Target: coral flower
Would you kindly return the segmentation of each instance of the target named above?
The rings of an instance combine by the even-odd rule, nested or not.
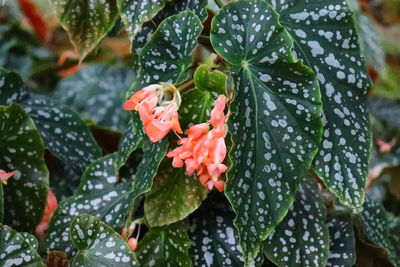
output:
[[[56,197],[53,192],[49,189],[48,191],[47,198],[46,206],[44,212],[41,222],[37,225],[36,229],[36,233],[38,237],[42,240],[44,236],[45,231],[49,228],[49,223],[54,213],[58,206],[58,202]]]
[[[225,142],[225,138],[227,133],[227,126],[226,124],[228,117],[224,112],[227,103],[227,99],[224,95],[220,95],[215,102],[214,107],[210,115],[210,122],[194,125],[188,130],[188,137],[180,139],[178,143],[180,146],[168,153],[166,157],[173,158],[172,167],[179,168],[185,166],[187,175],[191,177],[195,172],[200,182],[210,190],[214,187],[221,192],[224,190],[224,182],[220,176],[227,171],[228,167],[223,164],[227,151]],[[210,130],[210,126],[214,127]]]
[[[181,101],[179,93],[173,85],[166,83],[162,85],[151,85],[140,90],[134,94],[132,96],[129,100],[125,102],[124,107],[125,110],[135,110],[139,112],[139,115],[143,123],[144,129],[152,142],[157,142],[166,136],[171,129],[179,134],[183,134],[179,121],[178,111]],[[164,94],[168,91],[172,91],[174,96],[172,100],[166,101],[164,99]]]
[[[15,175],[16,173],[16,171],[15,171],[8,173],[6,171],[2,170],[0,170],[0,179],[2,183],[6,185],[8,181],[8,179]]]

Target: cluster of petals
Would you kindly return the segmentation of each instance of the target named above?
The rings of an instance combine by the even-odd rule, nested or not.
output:
[[[15,175],[18,172],[14,171],[13,171],[9,173],[3,170],[0,170],[0,181],[4,184],[6,185],[8,181],[8,179]]]
[[[225,139],[227,132],[227,126],[226,124],[228,116],[224,112],[227,101],[226,96],[220,95],[215,102],[215,105],[210,115],[210,122],[193,125],[188,131],[188,136],[179,140],[177,144],[181,145],[168,153],[166,157],[173,158],[172,166],[179,169],[185,165],[187,175],[190,176],[195,173],[203,185],[207,186],[210,190],[214,187],[221,192],[224,190],[224,182],[221,178],[222,174],[228,170],[227,166],[223,162],[226,156],[226,148]]]
[[[157,142],[166,136],[170,130],[172,130],[179,134],[183,133],[180,126],[178,115],[178,111],[180,104],[180,97],[174,86],[168,83],[161,85],[157,84],[146,87],[136,92],[129,100],[124,103],[124,110],[137,110],[143,123],[145,132],[152,142]],[[164,101],[164,94],[169,91],[175,95],[171,101]]]
[[[56,197],[53,192],[49,189],[47,194],[47,198],[46,205],[43,216],[41,221],[36,227],[36,233],[38,237],[42,240],[44,236],[44,234],[47,230],[49,226],[49,223],[54,213],[58,206],[58,202]]]
[[[124,227],[123,226],[122,231],[120,236],[125,239],[128,235],[128,239],[127,242],[130,248],[134,251],[137,249],[138,245],[138,239],[134,237],[131,237],[133,234],[135,230],[136,225],[133,222],[128,229],[128,231],[126,227]]]

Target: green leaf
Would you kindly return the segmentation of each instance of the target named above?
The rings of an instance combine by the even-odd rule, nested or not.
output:
[[[154,184],[150,192],[146,194],[144,205],[145,216],[148,224],[152,227],[161,226],[179,221],[185,218],[199,207],[204,199],[207,197],[208,190],[201,184],[196,176],[186,176],[184,168],[175,169],[171,165],[171,160],[165,160],[154,180]]]
[[[132,54],[134,58],[134,70],[138,70],[140,66],[139,57],[145,45],[150,41],[153,34],[156,31],[157,27],[152,21],[143,24],[140,32],[137,33],[133,42],[132,43]]]
[[[5,222],[19,230],[31,232],[35,229],[36,225],[40,222],[46,201],[48,185],[48,171],[44,159],[44,145],[39,133],[35,126],[34,122],[29,117],[19,106],[12,104],[10,107],[0,106],[0,169],[9,171],[18,170],[17,174],[10,178],[8,184],[3,187],[4,191],[5,208]]]
[[[225,193],[232,205],[237,217],[235,224],[238,229],[247,265],[258,255],[261,241],[265,240],[277,224],[283,219],[292,203],[299,183],[310,166],[321,139],[322,127],[321,117],[322,109],[318,85],[314,73],[300,62],[296,62],[291,53],[292,47],[292,40],[289,35],[278,22],[278,16],[270,5],[263,1],[239,1],[225,5],[213,20],[211,32],[211,41],[214,48],[225,60],[231,64],[230,70],[235,83],[236,93],[235,100],[230,106],[232,114],[229,123],[229,127],[234,143],[230,153],[232,165],[228,173]]]
[[[145,22],[149,21],[165,6],[166,0],[117,0],[118,9],[121,15],[122,20],[128,33],[130,40],[133,41],[136,35],[142,30],[142,26]]]
[[[201,65],[195,70],[194,77],[195,88],[192,89],[182,94],[182,103],[179,110],[180,120],[184,128],[186,128],[191,124],[203,123],[209,120],[209,118],[214,102],[219,94],[226,94],[227,86],[227,75],[217,70],[211,71],[210,67],[206,65]]]
[[[400,129],[400,106],[396,101],[384,98],[378,97],[371,97],[368,102],[368,107],[371,113],[378,118],[383,121],[389,124],[389,125],[398,129]]]
[[[158,266],[173,267],[177,266],[184,267],[192,267],[190,256],[189,258],[188,252],[191,242],[187,234],[187,224],[183,222],[179,222],[177,223],[161,227],[151,228],[139,243],[137,253],[139,261],[142,266]]]
[[[136,82],[132,89],[134,90],[139,89],[149,84],[161,82],[179,83],[188,77],[186,70],[191,66],[193,61],[192,54],[194,49],[197,45],[197,39],[203,28],[200,20],[196,15],[189,11],[184,11],[176,15],[168,18],[163,21],[148,43],[144,46],[139,59],[139,69]]]
[[[117,162],[121,164],[125,163],[128,159],[132,152],[142,147],[144,139],[143,126],[140,120],[139,116],[132,116],[132,120],[129,127],[121,138],[118,149]]]
[[[98,125],[118,131],[125,131],[128,120],[128,113],[122,109],[125,98],[126,91],[134,81],[134,73],[126,68],[116,65],[110,66],[103,64],[94,64],[83,68],[75,74],[61,81],[58,85],[54,93],[54,98],[59,99],[64,103],[80,113],[82,117],[93,120]]]
[[[194,266],[217,266],[221,267],[242,266],[244,265],[244,260],[242,256],[242,250],[239,244],[239,236],[233,224],[233,222],[235,215],[226,200],[215,197],[209,197],[194,214],[190,216],[190,222],[189,235],[192,241],[192,246],[190,251]]]
[[[207,19],[208,15],[207,10],[208,0],[174,0],[172,1],[167,1],[167,3],[164,9],[160,11],[157,17],[158,20],[161,21],[166,18],[170,16],[178,13],[182,11],[188,10],[191,11],[197,15],[203,23]]]
[[[81,174],[89,164],[101,156],[101,152],[88,127],[80,117],[66,106],[48,98],[41,96],[33,96],[21,104],[36,124],[45,142],[47,149],[55,156],[63,161],[69,166]]]
[[[8,71],[0,67],[0,105],[8,105],[14,102],[20,102],[28,98],[29,98],[29,92],[19,75],[14,72]]]
[[[329,253],[329,229],[325,222],[326,218],[326,209],[315,181],[306,182],[301,185],[297,194],[296,199],[288,214],[285,218],[274,230],[268,238],[264,246],[264,251],[268,259],[275,263],[278,266],[315,266],[326,266]]]
[[[125,222],[125,218],[130,209],[130,204],[134,202],[137,197],[151,189],[152,181],[157,172],[159,164],[165,156],[167,149],[166,142],[154,143],[145,143],[143,150],[143,157],[136,169],[136,173],[125,176],[119,175],[119,171],[124,162],[117,161],[118,152],[111,154],[99,159],[91,164],[86,170],[82,177],[81,183],[75,195],[60,203],[58,208],[53,217],[46,240],[47,245],[49,249],[64,251],[69,254],[73,254],[73,248],[69,238],[69,224],[76,215],[83,214],[91,214],[102,220],[110,226],[114,228],[121,229]]]
[[[3,185],[0,185],[0,223],[2,223],[4,218],[4,196]]]
[[[71,267],[101,266],[120,266],[122,267],[139,266],[135,255],[126,242],[115,231],[95,217],[88,215],[79,215],[71,222],[71,238],[76,248],[80,250],[78,254],[74,258]]]
[[[20,232],[19,234],[23,237],[26,242],[35,250],[37,251],[39,247],[39,243],[35,236],[31,234],[24,232]]]
[[[393,250],[391,251],[392,259],[392,263],[396,266],[400,266],[400,217],[396,217],[394,216],[390,213],[388,213],[389,219],[388,217],[389,226],[389,236],[392,246]]]
[[[70,39],[80,55],[80,62],[84,59],[88,53],[92,51],[106,34],[111,30],[118,16],[118,12],[116,4],[114,0],[50,0],[51,3],[60,19],[61,24],[68,33]]]
[[[41,267],[45,267],[40,256],[32,246],[27,242],[22,235],[9,227],[5,225],[0,227],[0,266],[10,266]]]
[[[354,233],[353,226],[351,219],[346,216],[332,216],[327,221],[327,225],[329,229],[330,239],[330,248],[327,266],[330,267],[350,267],[354,265],[356,261],[355,241],[355,237]]]
[[[356,29],[347,2],[342,0],[335,0],[327,2],[308,0],[303,1],[289,0],[274,1],[276,9],[280,15],[280,21],[289,32],[294,40],[294,48],[299,58],[303,59],[317,74],[320,84],[325,115],[324,120],[325,125],[323,139],[318,153],[314,162],[314,167],[329,189],[337,195],[341,202],[352,207],[357,211],[361,209],[368,170],[368,161],[370,153],[370,138],[368,113],[365,101],[366,94],[371,84],[367,74],[364,61],[361,56]]]

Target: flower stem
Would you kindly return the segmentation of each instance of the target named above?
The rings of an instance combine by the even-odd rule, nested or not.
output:
[[[200,35],[198,39],[200,43],[207,44],[205,45],[210,45],[211,43],[210,38],[209,36],[201,35]]]
[[[180,91],[187,89],[189,87],[194,84],[194,80],[191,80],[187,82],[178,87],[177,90]]]
[[[221,8],[225,5],[224,4],[222,0],[214,0],[218,7]]]

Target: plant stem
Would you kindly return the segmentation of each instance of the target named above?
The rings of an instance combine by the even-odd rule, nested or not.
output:
[[[222,0],[214,0],[214,1],[220,9],[221,8],[225,5],[224,4]]]
[[[178,87],[177,90],[180,91],[187,89],[189,87],[194,84],[194,80],[191,80],[187,82]]]
[[[200,43],[201,43],[209,45],[211,44],[210,38],[209,36],[201,35],[200,35],[198,39]]]

